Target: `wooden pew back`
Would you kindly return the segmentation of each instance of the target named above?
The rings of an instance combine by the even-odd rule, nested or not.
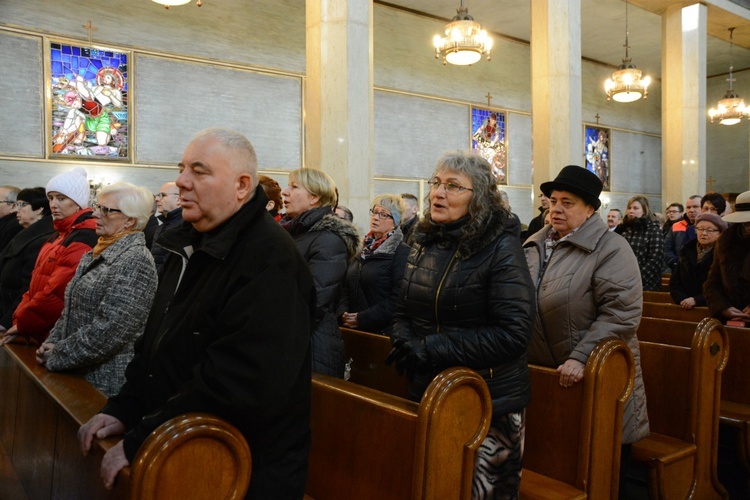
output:
[[[492,410],[489,392],[483,379],[473,371],[463,368],[451,368],[438,375],[430,385],[419,405],[396,396],[317,373],[313,374],[312,416],[311,423],[313,436],[306,494],[315,499],[423,499],[470,499],[475,452],[488,432]]]
[[[680,306],[676,304],[648,302],[644,299],[642,316],[648,317],[686,321],[691,321],[698,322],[705,318],[710,317],[707,307],[696,307],[690,310],[684,309]]]
[[[351,359],[350,381],[371,388],[404,398],[408,398],[408,379],[404,376],[399,376],[394,367],[385,365],[385,360],[391,349],[391,343],[388,337],[342,327],[340,331],[346,348],[347,354]]]
[[[643,290],[643,302],[664,303],[672,304],[674,303],[671,296],[669,292],[659,291],[649,291]]]
[[[532,399],[526,411],[526,439],[524,457],[524,468],[575,486],[592,498],[617,498],[623,411],[624,404],[633,390],[634,368],[632,353],[621,340],[607,340],[596,347],[588,360],[583,381],[568,388],[560,387],[559,376],[554,369],[530,365]]]
[[[633,446],[634,459],[649,461],[652,471],[650,488],[652,496],[689,495],[695,498],[720,498],[727,493],[718,480],[716,472],[721,376],[728,360],[729,348],[726,334],[721,324],[716,319],[706,318],[692,329],[693,335],[689,337],[690,323],[643,319],[638,332],[641,355],[641,365],[646,393],[651,435]],[[678,459],[678,444],[675,440],[685,442]],[[674,340],[677,345],[662,343]],[[685,345],[690,337],[689,347]]]
[[[81,377],[49,372],[35,362],[33,346],[9,345],[0,348],[0,435],[1,443],[10,456],[13,466],[30,497],[42,499],[71,498],[143,499],[174,498],[243,498],[250,481],[251,460],[250,451],[244,438],[233,426],[214,416],[203,414],[182,415],[163,424],[144,443],[131,466],[120,472],[113,491],[105,491],[99,472],[102,455],[118,442],[119,438],[96,440],[88,458],[81,455],[76,431],[105,405],[106,398]]]

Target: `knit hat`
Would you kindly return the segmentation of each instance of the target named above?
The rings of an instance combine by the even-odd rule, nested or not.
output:
[[[726,222],[724,222],[720,216],[712,213],[702,213],[697,216],[695,220],[695,225],[702,221],[706,221],[711,223],[714,225],[722,232],[727,229],[728,226]]]
[[[600,209],[601,203],[599,196],[603,188],[603,184],[597,175],[582,167],[574,165],[568,165],[561,170],[555,179],[541,184],[540,189],[548,198],[553,190],[568,191],[573,193],[579,196],[596,210]]]
[[[734,207],[734,212],[723,217],[724,222],[739,223],[750,222],[750,191],[745,191],[737,196]]]
[[[87,177],[87,173],[85,169],[79,167],[71,171],[62,173],[52,178],[48,183],[46,187],[46,193],[54,192],[58,192],[73,200],[79,207],[84,208],[89,207],[90,189]]]

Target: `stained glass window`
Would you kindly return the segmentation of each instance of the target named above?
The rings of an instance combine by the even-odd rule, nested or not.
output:
[[[506,116],[504,112],[481,108],[471,107],[472,135],[472,150],[486,159],[490,164],[499,184],[507,184],[507,159],[506,136]]]

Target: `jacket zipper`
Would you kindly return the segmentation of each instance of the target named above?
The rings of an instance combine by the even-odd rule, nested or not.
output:
[[[441,290],[444,282],[450,269],[458,254],[458,250],[456,250],[450,260],[439,283],[436,293],[435,297],[434,306],[436,329],[436,333],[440,333],[440,323],[438,313],[438,301]]]

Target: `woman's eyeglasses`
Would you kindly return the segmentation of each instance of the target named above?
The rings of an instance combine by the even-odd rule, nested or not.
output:
[[[12,204],[12,209],[19,210],[24,207],[28,205],[30,205],[30,203],[22,201],[18,201],[13,203]],[[11,203],[9,202],[3,202],[6,203]]]
[[[450,182],[441,182],[437,179],[434,178],[427,181],[427,183],[432,191],[437,191],[442,184],[445,188],[445,192],[452,194],[458,194],[468,190],[469,191],[473,191],[473,189],[462,186],[456,183]]]
[[[696,228],[696,233],[711,234],[718,232],[720,231],[718,229],[704,228]]]
[[[105,217],[107,217],[112,213],[124,213],[119,209],[111,208],[101,205],[97,203],[93,203],[92,206],[93,210],[99,210],[101,214]]]
[[[379,211],[373,210],[375,209],[370,209],[369,212],[371,215],[377,215],[378,219],[384,220],[388,218],[393,218],[392,215],[385,212]]]

